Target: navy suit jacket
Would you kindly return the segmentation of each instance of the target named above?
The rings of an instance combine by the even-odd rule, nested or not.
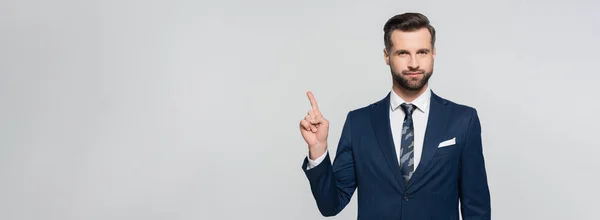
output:
[[[308,160],[305,159],[302,167],[309,182],[313,196],[319,210],[323,216],[333,216],[341,212],[349,202],[356,189],[358,193],[358,219],[435,220],[459,220],[459,208],[464,220],[489,220],[491,216],[490,197],[482,148],[481,129],[477,111],[471,107],[455,103],[440,97],[432,92],[429,117],[425,135],[421,160],[407,185],[404,183],[393,143],[389,118],[390,100],[389,93],[385,98],[368,106],[353,110],[347,114],[333,164],[328,154],[320,164],[306,171]],[[438,148],[439,142],[455,138],[455,145]]]

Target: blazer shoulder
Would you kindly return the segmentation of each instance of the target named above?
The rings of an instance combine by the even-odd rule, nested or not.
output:
[[[349,112],[349,114],[351,114],[354,116],[369,116],[374,109],[384,107],[384,108],[388,106],[385,105],[389,105],[389,95],[382,99],[354,109]]]
[[[477,109],[474,107],[463,103],[459,103],[442,97],[436,95],[439,100],[447,105],[452,109],[453,115],[471,117],[475,115],[477,115]]]
[[[389,103],[390,102],[386,100],[390,97],[386,95],[386,97],[378,101],[373,102],[351,110],[347,113],[347,118],[352,118],[352,120],[357,121],[370,121],[374,111],[379,111],[383,110],[380,108],[386,108]]]

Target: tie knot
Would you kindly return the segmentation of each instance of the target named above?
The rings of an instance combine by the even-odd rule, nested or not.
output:
[[[401,103],[401,106],[406,115],[412,115],[412,114],[416,108],[414,108],[416,107],[412,104],[403,103],[402,105]]]

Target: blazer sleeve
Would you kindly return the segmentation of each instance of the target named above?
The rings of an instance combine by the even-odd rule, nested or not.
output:
[[[347,114],[346,118],[336,152],[336,156],[332,165],[329,154],[325,158],[319,165],[311,169],[306,170],[308,159],[305,158],[302,168],[309,182],[314,199],[320,212],[324,216],[334,216],[341,212],[349,202],[356,188],[356,184],[354,164],[351,135],[351,112]]]
[[[472,109],[468,130],[466,136],[466,144],[462,152],[461,161],[461,166],[459,182],[459,193],[461,205],[462,220],[487,220],[491,219],[491,213],[490,196],[484,159],[482,147],[481,128],[480,121],[476,110]]]

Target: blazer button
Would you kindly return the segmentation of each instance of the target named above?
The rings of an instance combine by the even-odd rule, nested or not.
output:
[[[405,195],[404,198],[405,201],[408,201],[409,197],[408,199],[408,195]]]

